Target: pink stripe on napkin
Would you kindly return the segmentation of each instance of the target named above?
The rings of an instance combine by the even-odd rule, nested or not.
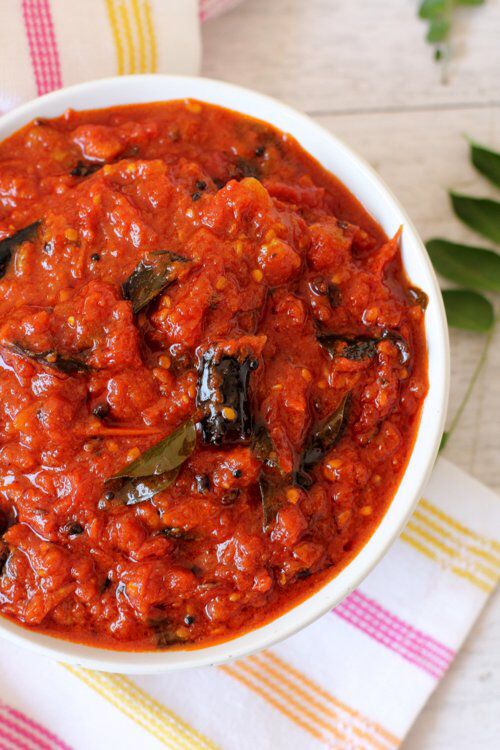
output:
[[[0,703],[0,750],[4,748],[20,750],[72,750],[69,746],[47,729],[13,707]]]
[[[241,2],[241,0],[200,0],[199,15],[201,21],[204,22],[220,14]]]
[[[62,86],[61,68],[49,0],[22,0],[22,6],[24,22],[27,35],[31,59],[38,95],[47,93]]]
[[[376,641],[435,678],[439,679],[444,673],[455,655],[454,651],[425,633],[413,627],[379,605],[376,601],[365,596],[359,591],[355,591],[334,609],[333,613],[357,628]]]

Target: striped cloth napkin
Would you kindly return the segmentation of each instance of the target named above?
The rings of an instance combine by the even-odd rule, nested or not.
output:
[[[199,21],[207,21],[242,0],[79,0],[0,0],[1,47],[0,52],[0,114],[23,102],[56,89],[86,80],[122,74],[145,73],[198,74],[201,55]]]
[[[399,746],[421,709],[451,663],[500,575],[500,539],[491,539],[492,531],[500,529],[500,498],[445,460],[440,458],[426,492],[403,534],[359,589],[323,618],[283,643],[259,653],[222,666],[156,676],[133,677],[99,673],[46,660],[0,642],[1,695],[10,705],[0,705],[0,750],[108,750],[109,746],[126,750],[216,750],[322,750],[392,750]]]
[[[390,750],[399,746],[423,705],[444,674],[497,581],[500,571],[500,540],[491,539],[492,531],[500,529],[500,503],[494,494],[440,458],[425,496],[403,534],[360,588],[321,620],[283,643],[264,652],[216,668],[134,679],[58,664],[21,650],[6,642],[0,642],[0,750],[104,750],[116,746],[123,750],[145,750],[166,747],[176,750],[274,750],[334,748],[338,750]],[[1,48],[0,112],[31,98],[82,80],[124,73],[145,72],[197,73],[200,59],[199,24],[240,0],[38,0],[0,0]]]

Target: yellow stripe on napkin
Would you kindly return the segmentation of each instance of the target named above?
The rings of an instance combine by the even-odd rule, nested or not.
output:
[[[402,541],[406,542],[419,552],[485,592],[490,592],[495,586],[500,576],[500,567],[499,544],[477,534],[437,508],[424,498],[414,513],[401,537]]]
[[[142,689],[130,679],[124,676],[111,674],[106,674],[64,664],[65,668],[106,699],[127,716],[172,750],[217,750],[217,745],[188,724]]]
[[[104,0],[111,28],[115,49],[118,74],[153,73],[157,71],[157,46],[156,35],[152,17],[152,11],[150,0]]]

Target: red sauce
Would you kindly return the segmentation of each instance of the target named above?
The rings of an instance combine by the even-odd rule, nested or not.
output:
[[[73,640],[119,649],[143,649],[226,639],[263,623],[299,601],[339,571],[369,538],[388,507],[409,457],[427,387],[423,305],[403,274],[397,238],[389,239],[342,184],[320,166],[290,137],[266,124],[214,106],[188,101],[68,113],[58,119],[32,122],[0,145],[0,240],[31,227],[1,246],[0,313],[0,613],[27,627]],[[167,476],[110,480],[178,428],[188,436],[176,469]],[[141,292],[146,281],[163,282],[135,315],[132,276]]]

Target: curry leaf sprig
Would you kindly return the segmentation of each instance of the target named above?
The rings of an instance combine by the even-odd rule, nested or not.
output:
[[[421,0],[419,7],[419,16],[429,24],[426,38],[428,42],[434,46],[435,60],[443,62],[443,81],[445,82],[447,78],[447,66],[450,56],[450,40],[455,11],[460,6],[476,6],[483,5],[486,0]]]
[[[451,327],[486,334],[482,352],[458,409],[442,439],[441,448],[445,446],[459,421],[487,358],[496,323],[493,304],[482,292],[500,293],[500,255],[495,251],[473,245],[465,245],[438,238],[427,241],[427,248],[436,271],[445,278],[462,287],[442,291],[448,322]],[[451,204],[457,217],[474,231],[500,246],[500,201],[469,196],[450,191]],[[470,159],[475,168],[495,186],[500,187],[500,154],[472,141],[470,145]]]

